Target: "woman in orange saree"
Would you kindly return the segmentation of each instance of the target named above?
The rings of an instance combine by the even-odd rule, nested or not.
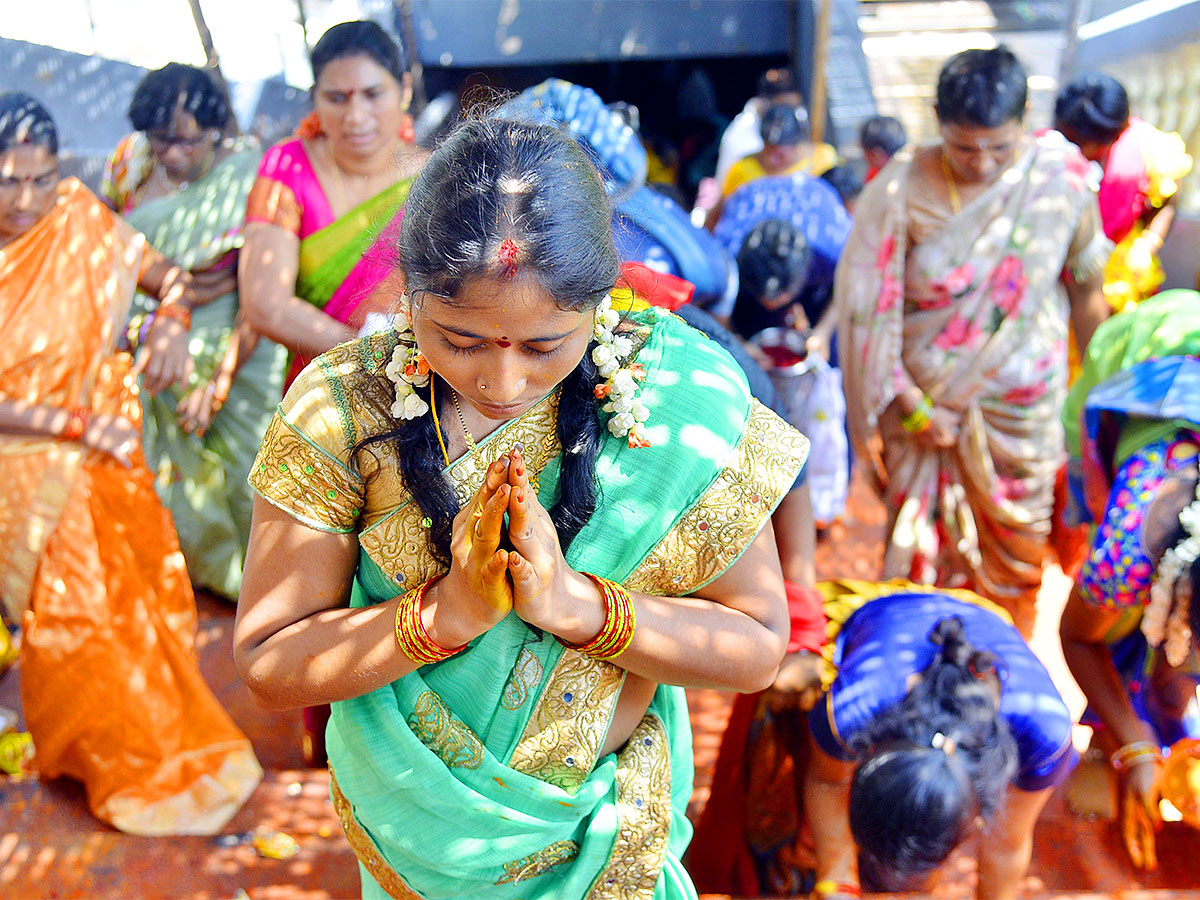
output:
[[[56,134],[47,110],[27,95],[0,95],[0,327],[0,479],[0,609],[22,625],[21,665],[22,701],[41,777],[69,776],[83,782],[93,814],[124,832],[151,835],[216,832],[231,818],[262,777],[250,744],[220,706],[202,678],[193,649],[197,618],[195,603],[170,516],[158,500],[139,445],[140,409],[134,379],[141,368],[148,389],[157,390],[186,376],[188,307],[171,291],[182,284],[167,262],[76,179],[58,180]],[[137,364],[114,347],[135,289],[164,298],[158,321],[147,338],[152,350]]]

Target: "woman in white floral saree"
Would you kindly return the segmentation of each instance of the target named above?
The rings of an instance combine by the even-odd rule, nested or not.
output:
[[[939,78],[936,109],[943,141],[896,156],[858,199],[855,226],[841,259],[835,285],[849,423],[857,454],[865,462],[890,513],[883,577],[976,590],[1004,605],[1027,635],[1049,545],[1056,477],[1065,459],[1060,413],[1066,393],[1068,314],[1083,347],[1105,314],[1099,276],[1110,246],[1104,236],[1086,160],[1056,132],[1031,137],[1021,128],[1026,98],[1025,73],[1012,53],[1002,48],[962,52],[945,63]]]

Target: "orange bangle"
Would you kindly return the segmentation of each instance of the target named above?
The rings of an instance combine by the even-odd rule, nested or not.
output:
[[[210,381],[209,386],[212,394],[211,409],[214,414],[222,409],[228,398],[229,389],[227,388],[223,391],[218,387],[216,383]]]
[[[77,441],[84,435],[90,422],[91,410],[85,407],[73,407],[68,410],[68,418],[67,423],[57,438],[64,441]]]
[[[455,655],[466,648],[467,644],[451,649],[442,647],[432,640],[421,620],[421,607],[425,593],[431,585],[443,577],[439,575],[428,580],[407,592],[401,599],[396,612],[395,625],[395,638],[400,650],[407,656],[422,665],[436,663]]]
[[[156,312],[156,316],[160,318],[167,318],[176,320],[180,322],[186,330],[190,330],[191,324],[191,311],[186,305],[177,302],[171,303],[160,304]]]

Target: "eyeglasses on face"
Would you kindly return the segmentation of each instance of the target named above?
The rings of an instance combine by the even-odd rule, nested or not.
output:
[[[168,134],[151,132],[146,135],[152,147],[156,152],[164,152],[174,146],[178,146],[187,151],[192,152],[211,142],[211,138],[207,133],[191,137],[185,137],[175,134]]]

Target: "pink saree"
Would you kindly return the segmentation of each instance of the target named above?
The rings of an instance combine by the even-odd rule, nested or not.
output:
[[[413,178],[402,179],[335,220],[330,202],[317,178],[303,140],[295,137],[271,147],[264,156],[247,203],[247,222],[262,222],[284,228],[301,239],[296,294],[338,321],[356,328],[363,326],[368,312],[377,311],[371,300],[374,290],[395,267],[394,255],[404,203]],[[284,392],[309,359],[294,353],[284,385]]]

